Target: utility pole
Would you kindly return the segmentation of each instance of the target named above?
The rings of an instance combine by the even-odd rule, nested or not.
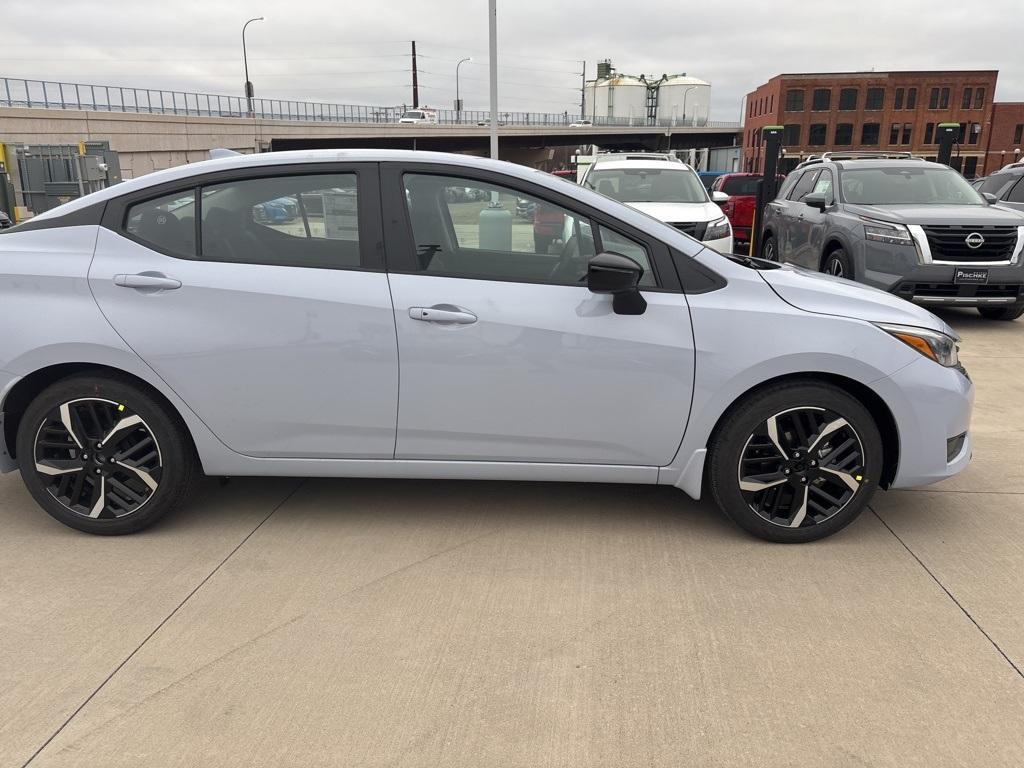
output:
[[[414,109],[419,108],[418,83],[417,63],[416,46],[416,41],[411,41],[412,75],[412,105]]]
[[[581,103],[581,112],[580,110],[581,120],[586,118],[585,107],[586,77],[586,62],[585,60],[581,61],[583,66],[582,71]]]
[[[247,105],[247,117],[254,117],[253,105],[254,89],[249,77],[247,62],[247,57],[245,33],[247,26],[251,23],[264,20],[263,16],[250,19],[243,25],[241,34],[242,38],[243,58],[245,77],[245,84],[244,88]]]
[[[498,85],[497,66],[497,35],[496,0],[489,0],[489,36],[490,102],[490,157],[498,160],[498,98],[497,89]]]

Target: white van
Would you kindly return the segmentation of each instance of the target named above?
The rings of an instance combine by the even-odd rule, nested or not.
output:
[[[399,119],[397,123],[404,124],[417,124],[421,123],[430,124],[438,124],[438,118],[436,110],[425,109],[414,109],[405,111]]]

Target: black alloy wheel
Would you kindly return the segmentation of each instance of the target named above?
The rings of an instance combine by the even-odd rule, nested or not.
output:
[[[778,262],[779,260],[777,241],[774,235],[766,234],[763,242],[761,252],[761,257],[766,260],[771,261]]]
[[[115,519],[138,512],[154,495],[162,478],[163,462],[159,445],[152,430],[140,416],[122,404],[99,398],[82,398],[63,403],[49,411],[37,431],[34,443],[34,467],[42,485],[55,500],[74,514],[93,519]]]

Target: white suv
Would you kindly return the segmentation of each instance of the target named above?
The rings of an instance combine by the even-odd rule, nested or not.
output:
[[[718,204],[729,199],[724,193],[716,192],[710,196],[696,172],[688,165],[669,155],[607,155],[598,157],[587,171],[582,181],[584,186],[617,200],[670,225],[721,253],[732,253],[733,237],[731,225]]]

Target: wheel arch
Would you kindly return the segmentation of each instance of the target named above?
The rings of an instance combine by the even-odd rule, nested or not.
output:
[[[818,270],[824,272],[826,262],[829,256],[835,251],[841,249],[847,253],[852,266],[853,264],[853,254],[851,249],[845,241],[837,233],[831,233],[825,240],[819,260]]]
[[[34,398],[52,384],[75,375],[92,374],[116,378],[141,389],[165,407],[183,430],[195,455],[199,455],[191,430],[179,410],[163,392],[141,377],[113,366],[89,362],[71,362],[50,365],[36,370],[19,379],[8,392],[2,403],[3,419],[3,432],[0,436],[10,457],[16,460],[16,439],[22,416]]]
[[[865,406],[875,419],[882,440],[883,454],[883,469],[878,485],[884,489],[891,485],[896,476],[899,464],[900,443],[897,424],[890,408],[878,394],[865,384],[843,375],[821,372],[799,372],[777,376],[754,385],[735,398],[719,417],[709,435],[705,448],[709,449],[726,419],[743,401],[762,390],[781,383],[797,382],[824,383],[832,385],[852,396]],[[704,475],[702,484],[707,485],[710,464],[705,462],[703,469]]]

